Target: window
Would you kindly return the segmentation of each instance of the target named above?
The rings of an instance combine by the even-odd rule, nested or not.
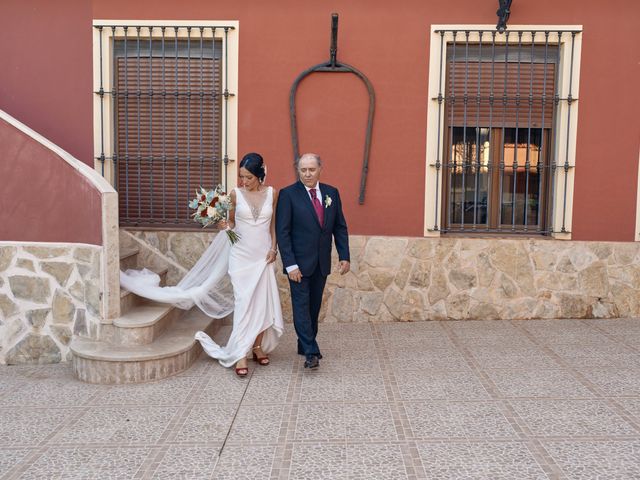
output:
[[[100,138],[97,165],[118,189],[120,226],[198,228],[191,218],[188,202],[199,186],[210,188],[218,184],[227,186],[229,157],[228,125],[230,93],[228,87],[228,36],[233,26],[207,26],[95,25],[99,38],[100,64],[98,96],[100,115]]]
[[[449,132],[452,137],[452,155],[448,163],[445,194],[447,222],[450,231],[459,228],[489,230],[514,228],[543,231],[549,180],[549,168],[542,163],[548,155],[540,155],[543,147],[542,129],[509,127],[505,129],[481,127],[452,127]]]
[[[427,178],[426,228],[429,232],[569,234],[567,215],[570,209],[573,173],[573,151],[567,139],[572,135],[569,119],[575,116],[575,99],[570,93],[573,87],[576,31],[528,30],[509,31],[502,35],[490,30],[436,29],[432,39],[439,70],[434,70],[432,57],[430,90],[438,89],[430,104],[429,129],[433,132],[428,141],[429,168]]]

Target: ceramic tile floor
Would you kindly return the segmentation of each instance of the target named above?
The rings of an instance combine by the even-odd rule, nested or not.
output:
[[[252,367],[249,378],[240,379],[204,355],[188,372],[162,381],[141,385],[105,386],[82,384],[73,378],[68,364],[0,368],[0,479],[475,479],[640,479],[640,319],[594,320],[425,322],[386,324],[321,324],[320,341],[324,356],[319,371],[304,371],[302,358],[295,354],[295,337],[290,325],[269,367]]]

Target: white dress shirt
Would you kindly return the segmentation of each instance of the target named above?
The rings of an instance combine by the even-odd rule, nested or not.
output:
[[[319,183],[317,183],[315,187],[311,188],[310,188],[305,185],[305,189],[306,189],[308,194],[311,201],[313,201],[310,192],[312,189],[316,191],[316,195],[318,199],[322,202],[322,198]],[[297,264],[293,264],[295,265],[287,266],[286,269],[287,273],[292,273],[290,272],[294,271],[299,268]]]

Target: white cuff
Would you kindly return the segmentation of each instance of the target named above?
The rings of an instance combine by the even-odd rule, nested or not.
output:
[[[287,273],[291,273],[291,272],[296,270],[300,268],[297,266],[299,265],[295,264],[294,265],[286,267],[286,269]]]

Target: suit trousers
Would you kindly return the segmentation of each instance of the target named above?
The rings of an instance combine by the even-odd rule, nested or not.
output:
[[[303,355],[307,358],[316,355],[321,357],[320,350],[316,338],[318,331],[318,318],[321,307],[324,288],[326,283],[327,277],[321,274],[319,266],[317,266],[311,276],[303,276],[301,283],[289,281],[291,294],[294,326],[298,339],[298,353]]]

